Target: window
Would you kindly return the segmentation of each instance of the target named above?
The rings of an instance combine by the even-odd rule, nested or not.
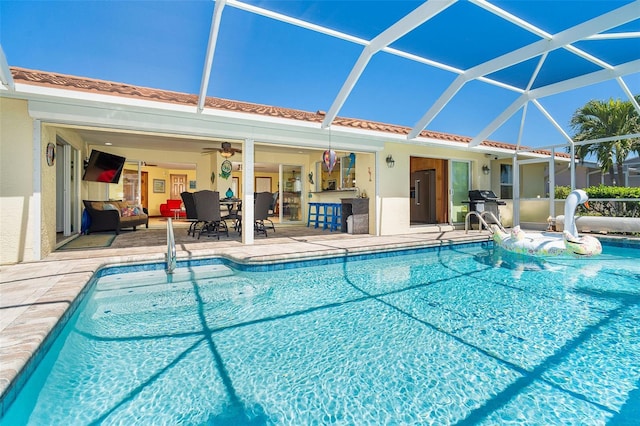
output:
[[[356,157],[355,153],[350,153],[349,155],[337,158],[336,163],[330,175],[326,166],[321,160],[316,163],[315,182],[315,191],[339,190],[346,189],[352,189],[357,187],[355,176],[356,176]]]
[[[355,171],[355,162],[356,158],[354,153],[352,153],[348,156],[345,156],[340,159],[340,173],[341,181],[340,185],[342,189],[349,188],[356,188]]]
[[[505,199],[513,199],[513,174],[512,165],[506,164],[500,164],[500,198]]]

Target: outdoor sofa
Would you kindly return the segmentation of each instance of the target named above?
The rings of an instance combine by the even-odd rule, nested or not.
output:
[[[131,228],[135,231],[137,226],[145,225],[148,229],[148,210],[139,206],[135,206],[123,201],[99,201],[83,200],[85,210],[88,214],[88,222],[83,228],[86,233],[105,231],[114,231],[118,235],[121,229],[126,228]]]

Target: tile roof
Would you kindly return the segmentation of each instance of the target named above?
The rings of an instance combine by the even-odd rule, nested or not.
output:
[[[198,102],[198,95],[137,86],[121,83],[16,67],[11,67],[14,81],[39,86],[61,88],[86,92],[186,105],[196,106]],[[205,107],[221,110],[238,112],[318,123],[322,122],[326,113],[322,111],[312,112],[225,99],[214,97],[206,97]],[[365,120],[342,117],[336,117],[332,124],[345,127],[383,132],[401,135],[408,135],[411,129],[407,127]],[[470,142],[472,138],[446,133],[424,130],[420,133],[421,137],[465,144]],[[488,147],[514,151],[516,146],[512,144],[490,141],[483,141],[481,145]],[[549,150],[532,150],[536,154],[551,155]],[[564,153],[555,153],[559,157],[570,157]]]

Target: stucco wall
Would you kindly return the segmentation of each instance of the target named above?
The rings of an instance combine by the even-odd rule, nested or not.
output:
[[[542,163],[532,164],[521,166],[520,175],[520,198],[526,198],[547,197],[545,185],[546,178],[544,178],[545,174],[546,164]]]
[[[169,169],[158,167],[152,167],[146,166],[141,169],[148,172],[148,210],[150,216],[160,216],[160,205],[165,203],[170,198],[171,192],[170,177],[172,174],[181,175],[187,175],[187,190],[193,192],[195,190],[189,190],[188,185],[188,180],[196,180],[196,170],[173,169]],[[155,193],[153,189],[153,183],[154,179],[165,180],[165,193]],[[113,198],[119,199],[123,197],[118,196]],[[200,190],[196,187],[195,191]],[[113,187],[117,185],[109,185]],[[203,189],[210,189],[208,187]]]
[[[34,207],[33,192],[33,123],[28,114],[26,101],[0,98],[0,212],[0,238],[2,242],[0,246],[0,264],[8,264],[35,259],[33,246],[34,222],[30,215],[30,209]]]
[[[600,182],[600,173],[596,174],[591,177],[591,181],[588,180],[588,173],[592,170],[582,165],[576,163],[575,170],[575,182],[576,188],[583,188],[589,186],[589,183],[597,186]],[[555,165],[555,184],[558,186],[570,186],[571,180],[570,163],[561,163]],[[545,175],[548,180],[548,165],[545,169]]]
[[[428,147],[421,147],[407,144],[387,143],[384,150],[379,153],[379,193],[380,197],[378,201],[380,209],[380,234],[385,235],[418,233],[428,231],[428,227],[410,227],[410,201],[409,196],[410,156],[465,161],[471,161],[471,189],[486,189],[491,187],[491,175],[484,175],[481,171],[481,166],[489,163],[484,154],[448,149]],[[387,155],[392,155],[395,162],[394,168],[387,167],[386,160]]]
[[[540,224],[543,230],[550,214],[549,207],[549,198],[529,198],[529,199],[520,199],[520,224]],[[513,227],[513,200],[506,200],[506,206],[500,206],[501,220],[502,224],[506,227]],[[555,206],[555,216],[562,214],[564,207],[564,201],[559,202],[557,200]]]
[[[549,216],[549,198],[534,199],[520,199],[520,222],[539,223],[546,223],[547,219]]]
[[[41,253],[43,257],[47,255],[55,249],[56,239],[56,166],[49,166],[46,162],[46,158],[44,154],[47,144],[50,143],[56,144],[56,135],[55,130],[46,126],[42,126],[41,131],[41,150],[43,159],[41,162],[41,183],[42,187],[41,206],[41,214],[42,220],[40,225],[41,241]],[[57,147],[55,153],[59,155]],[[58,157],[53,161],[59,161]]]
[[[57,174],[55,166],[50,167],[45,163],[44,152],[48,143],[56,144],[58,136],[78,152],[81,159],[86,156],[85,144],[81,137],[72,129],[43,124],[41,137],[43,154],[42,165],[42,200],[41,209],[42,213],[41,236],[41,256],[44,257],[55,250],[56,244],[56,236],[57,182],[58,178],[63,180],[63,176]],[[70,214],[76,219],[72,219],[72,233],[80,233],[80,211],[72,211],[81,208],[82,195],[87,191],[87,183],[80,181],[81,173],[78,174],[74,158],[71,158],[72,168],[72,181],[70,190],[72,202]],[[56,146],[56,163],[62,160],[61,146]]]
[[[34,159],[33,136],[33,121],[29,116],[26,101],[0,98],[0,199],[2,211],[0,218],[0,230],[3,243],[0,247],[0,263],[5,264],[32,260],[49,253],[55,248],[56,226],[56,168],[46,165],[45,150],[47,143],[56,143],[56,133],[81,152],[81,158],[86,158],[91,148],[71,129],[64,129],[51,125],[42,125],[41,139],[35,151],[38,158]],[[496,161],[490,163],[484,154],[460,150],[418,146],[400,143],[387,143],[382,151],[378,153],[376,166],[374,154],[357,154],[356,173],[357,186],[371,197],[375,196],[375,183],[379,184],[379,198],[370,198],[370,233],[375,233],[378,225],[382,235],[426,232],[425,227],[410,227],[409,192],[410,160],[411,156],[450,160],[471,161],[471,189],[491,188],[499,192],[499,167]],[[195,164],[197,189],[214,189],[224,193],[232,181],[219,178],[220,156],[195,153],[96,146],[99,150],[124,156],[129,160],[140,160],[149,163],[176,162]],[[303,166],[303,193],[307,198],[309,192],[314,190],[308,182],[307,174],[315,169],[315,164],[321,157],[321,150],[312,154],[301,154],[292,149],[289,153],[264,153],[256,149],[256,161],[299,165]],[[109,191],[105,184],[80,182],[78,199],[108,199]],[[544,190],[544,166],[539,166],[533,174],[540,172],[540,179],[526,177],[526,195],[534,197]],[[37,164],[42,196],[33,193],[34,160]],[[542,217],[538,205],[531,213],[523,212],[521,218]],[[151,214],[158,214],[159,200],[150,200]],[[485,176],[481,171],[481,167],[489,162],[492,172]],[[385,159],[392,154],[396,167],[388,168]],[[510,206],[505,206],[503,217],[510,218]],[[148,187],[152,188],[154,175],[150,172]],[[214,185],[210,180],[212,171],[217,175]],[[158,194],[163,203],[168,194]],[[380,216],[376,218],[376,203],[380,210]],[[158,170],[162,173],[170,174],[171,170]],[[42,223],[34,223],[41,215]],[[271,184],[276,185],[277,179],[273,178]],[[33,211],[39,205],[40,211]],[[301,218],[306,219],[306,211]],[[262,175],[258,170],[256,176]]]

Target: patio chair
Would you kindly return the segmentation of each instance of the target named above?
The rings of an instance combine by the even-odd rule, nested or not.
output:
[[[204,232],[207,236],[216,235],[218,239],[220,239],[220,233],[223,232],[228,236],[228,228],[226,222],[222,221],[220,210],[220,200],[218,191],[205,190],[194,192],[193,196],[195,203],[198,221],[204,222],[198,233],[198,240]]]
[[[279,192],[277,191],[272,194],[271,206],[270,204],[268,212],[268,217],[266,220],[271,224],[267,227],[270,228],[275,232],[275,227],[271,219],[268,218],[273,217],[278,217],[279,215]]]
[[[267,238],[267,228],[272,228],[275,233],[275,228],[272,221],[269,218],[269,210],[274,196],[269,192],[260,192],[255,195],[254,208],[254,229],[257,234],[264,234]],[[238,216],[238,228],[241,235],[242,211]],[[271,225],[265,225],[265,221],[271,222]]]
[[[254,210],[255,229],[257,234],[264,233],[267,237],[267,228],[275,229],[273,222],[269,218],[270,210],[273,203],[273,194],[269,192],[261,192],[256,194]],[[270,223],[270,225],[265,225],[265,221]]]
[[[279,212],[279,205],[278,201],[279,197],[279,192],[277,191],[273,193],[272,203],[269,210],[269,215],[273,217],[274,216],[278,216]]]
[[[189,192],[182,192],[181,195],[182,201],[185,208],[186,216],[185,220],[191,222],[188,231],[188,235],[192,235],[195,239],[196,233],[198,230],[198,224],[202,224],[202,221],[198,220],[197,215],[196,207],[193,195],[193,193]]]

